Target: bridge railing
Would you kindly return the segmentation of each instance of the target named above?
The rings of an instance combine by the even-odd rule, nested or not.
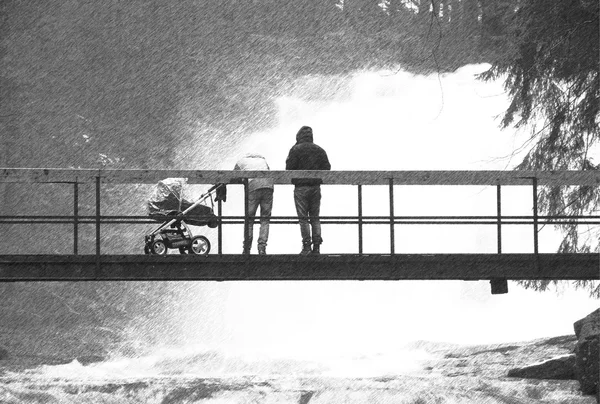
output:
[[[373,224],[389,226],[390,254],[395,255],[395,226],[399,224],[438,224],[447,225],[476,224],[497,226],[497,252],[502,254],[502,225],[532,225],[534,253],[539,251],[538,235],[540,226],[550,223],[569,223],[593,225],[600,225],[600,216],[550,216],[540,215],[538,209],[538,191],[540,186],[581,186],[600,187],[600,172],[588,171],[567,171],[547,172],[525,171],[271,171],[123,170],[13,168],[0,168],[0,183],[48,183],[69,185],[73,187],[73,214],[57,216],[41,215],[0,215],[0,223],[69,223],[73,225],[73,254],[78,255],[79,226],[83,224],[95,224],[96,255],[101,256],[101,229],[103,224],[116,223],[156,223],[145,216],[110,216],[102,214],[101,189],[104,184],[154,184],[160,180],[172,177],[186,177],[189,184],[245,184],[245,203],[247,204],[247,180],[253,178],[271,178],[275,184],[290,185],[293,178],[321,178],[324,185],[356,185],[357,216],[320,216],[323,224],[350,224],[358,227],[358,254],[363,255],[363,226]],[[496,214],[487,216],[411,216],[399,215],[394,210],[394,187],[411,185],[460,186],[466,185],[494,186],[496,190]],[[532,214],[523,216],[509,216],[502,213],[502,186],[531,186]],[[378,216],[363,215],[363,185],[383,185],[388,187],[389,214]],[[95,215],[81,215],[79,211],[79,188],[80,184],[93,184],[95,188]],[[219,218],[218,235],[218,253],[222,255],[222,225],[227,224],[246,224],[257,217],[223,216],[219,201],[217,214]],[[297,223],[297,216],[272,216],[271,223]]]

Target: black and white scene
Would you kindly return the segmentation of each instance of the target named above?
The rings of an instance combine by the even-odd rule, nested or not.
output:
[[[591,404],[599,402],[600,276],[600,8],[598,0],[43,0],[0,0],[0,404]]]

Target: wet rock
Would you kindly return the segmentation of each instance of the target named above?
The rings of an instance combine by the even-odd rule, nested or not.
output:
[[[576,360],[574,355],[567,356],[551,359],[541,363],[528,366],[521,368],[510,369],[507,376],[512,377],[539,379],[576,380],[575,364]]]
[[[2,360],[7,359],[9,355],[7,350],[1,347],[0,348],[0,360]]]
[[[306,391],[302,392],[298,403],[301,404],[308,404],[312,398],[314,394],[314,391]]]
[[[55,404],[59,404],[59,400],[50,393],[42,392],[14,392],[14,391],[10,393],[15,397],[15,401],[10,401],[8,402],[29,403],[40,403]]]
[[[217,385],[208,384],[200,380],[193,385],[184,387],[178,387],[165,396],[161,402],[161,404],[180,404],[192,402],[196,402],[202,400],[209,399],[221,388]]]
[[[94,363],[101,362],[105,360],[105,358],[99,355],[88,355],[84,356],[80,356],[76,358],[78,362],[84,366]]]
[[[574,323],[574,329],[578,340],[576,347],[576,371],[582,393],[590,395],[600,394],[598,387],[600,377],[599,372],[599,366],[600,322],[600,309],[597,309],[584,318]]]

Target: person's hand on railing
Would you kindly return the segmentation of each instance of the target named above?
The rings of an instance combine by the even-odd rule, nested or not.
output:
[[[231,184],[243,184],[244,182],[244,178],[238,177],[233,177],[235,178],[231,178],[229,182]]]

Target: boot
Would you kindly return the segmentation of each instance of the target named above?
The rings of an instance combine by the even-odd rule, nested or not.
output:
[[[311,253],[313,255],[320,255],[320,244],[313,244],[313,247]]]
[[[259,245],[258,248],[258,254],[261,255],[266,255],[266,246],[263,245]]]
[[[309,243],[303,243],[303,247],[300,253],[300,255],[307,255],[311,253],[311,244]]]
[[[243,255],[249,255],[250,253],[251,248],[251,244],[248,244],[244,243],[243,248]]]

